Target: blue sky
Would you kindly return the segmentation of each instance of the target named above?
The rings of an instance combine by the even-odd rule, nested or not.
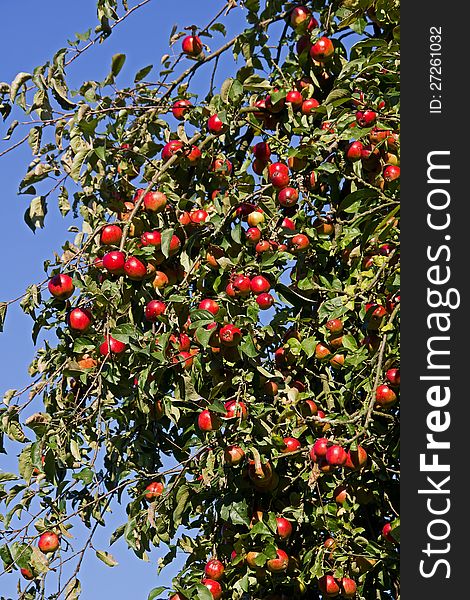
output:
[[[0,180],[2,184],[0,207],[1,234],[0,239],[0,301],[20,296],[28,284],[44,280],[43,261],[52,257],[54,250],[59,251],[66,236],[70,219],[63,220],[54,206],[50,206],[45,229],[33,234],[22,220],[29,199],[17,195],[17,186],[31,157],[27,146],[0,158]],[[127,61],[118,81],[122,85],[132,81],[136,71],[149,64],[159,65],[161,56],[168,52],[168,37],[174,23],[182,27],[194,24],[204,26],[223,4],[223,0],[181,0],[177,3],[154,0],[117,28],[107,43],[95,47],[72,64],[71,81],[75,86],[84,80],[104,78],[108,71],[112,55],[118,52],[127,53]],[[82,32],[95,25],[95,0],[17,0],[2,3],[0,26],[0,81],[10,82],[19,71],[31,72],[36,65],[42,64],[78,32]],[[105,566],[95,558],[92,551],[81,568],[82,600],[95,600],[99,598],[129,599],[146,599],[149,591],[157,585],[168,585],[177,568],[171,566],[158,578],[156,574],[156,561],[158,554],[154,553],[149,564],[141,562],[120,542],[110,549],[120,564],[112,569]],[[0,394],[11,388],[20,388],[28,383],[27,368],[34,354],[31,338],[31,320],[13,305],[9,311],[4,333],[0,335]],[[0,577],[0,595],[16,598],[17,575]],[[242,24],[241,11],[233,11],[228,22],[229,33]],[[7,471],[15,468],[15,457],[0,455],[0,468]],[[96,548],[106,550],[111,528],[97,535]],[[221,61],[218,85],[228,74],[228,64]],[[116,526],[125,520],[124,515],[114,515],[110,522]],[[214,48],[222,41],[219,35],[212,43]],[[9,143],[0,141],[0,154]],[[0,123],[0,139],[4,136],[5,128]],[[22,137],[18,129],[13,142]]]

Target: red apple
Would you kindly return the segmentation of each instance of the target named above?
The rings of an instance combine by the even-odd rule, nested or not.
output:
[[[284,453],[288,453],[297,451],[298,450],[302,447],[300,442],[297,438],[291,437],[285,437],[283,438],[284,446],[281,451]]]
[[[331,352],[329,348],[324,344],[320,342],[316,345],[315,352],[315,358],[319,359],[320,360],[331,357]]]
[[[32,580],[34,579],[34,575],[32,571],[28,568],[21,568],[20,571],[21,575],[27,580]]]
[[[84,332],[90,327],[92,320],[92,315],[91,311],[85,308],[75,308],[69,313],[68,318],[68,323],[70,328],[77,331]]]
[[[388,386],[388,385],[384,384],[377,387],[376,392],[376,401],[379,406],[383,408],[388,408],[394,405],[397,401],[397,397],[394,391]]]
[[[101,232],[100,239],[100,243],[103,245],[118,245],[121,240],[122,236],[122,230],[120,226],[113,224],[104,227]]]
[[[322,594],[328,597],[334,597],[340,594],[340,589],[338,584],[333,575],[329,574],[325,574],[320,578],[318,580],[318,585],[320,590]]]
[[[201,431],[211,431],[216,430],[220,428],[221,424],[220,418],[215,414],[210,412],[209,410],[205,409],[199,413],[197,421],[198,426]]]
[[[304,100],[301,107],[301,111],[303,115],[309,115],[313,112],[314,112],[317,107],[321,105],[320,104],[316,99],[313,98],[312,98]]]
[[[257,295],[263,293],[268,292],[271,288],[270,281],[262,275],[257,275],[252,278],[250,282],[250,288],[253,293]]]
[[[310,55],[312,59],[318,62],[324,62],[330,58],[334,53],[334,46],[332,42],[328,37],[322,37],[314,43],[310,49]]]
[[[353,141],[349,146],[346,152],[347,159],[353,162],[360,160],[362,158],[362,154],[364,147],[361,141]]]
[[[251,287],[250,278],[241,274],[237,274],[234,278],[232,282],[234,288],[238,295],[245,296],[249,295]]]
[[[292,525],[290,521],[283,517],[279,517],[276,519],[277,525],[277,533],[280,538],[284,540],[288,539],[292,533],[293,529]]]
[[[223,133],[226,128],[225,124],[222,121],[217,114],[213,114],[208,120],[207,125],[208,130],[211,134],[218,135],[222,133]]]
[[[242,401],[230,400],[224,403],[224,408],[226,409],[226,413],[222,416],[226,419],[240,419],[244,420],[247,418],[248,412],[246,404]]]
[[[145,194],[143,202],[145,210],[152,213],[159,212],[164,209],[167,203],[167,197],[164,193],[157,191],[149,192]]]
[[[303,6],[296,6],[292,11],[290,16],[290,20],[291,26],[295,29],[301,27],[306,28],[312,17],[311,12],[307,7]]]
[[[294,188],[290,187],[285,187],[279,191],[278,197],[278,201],[281,206],[286,208],[294,206],[297,202],[299,197],[298,191]]]
[[[357,587],[355,581],[347,577],[342,577],[339,581],[341,592],[341,596],[344,598],[352,598],[355,596]]]
[[[268,168],[268,181],[277,189],[281,189],[288,186],[289,182],[289,173],[288,166],[283,163],[278,162],[271,164]]]
[[[300,92],[296,90],[292,90],[288,92],[286,96],[286,100],[285,100],[287,104],[291,104],[293,109],[297,110],[301,108],[303,103],[303,98]]]
[[[56,533],[50,531],[46,531],[39,537],[38,546],[40,550],[44,553],[51,553],[56,551],[59,547],[59,539]]]
[[[271,150],[269,144],[266,142],[258,142],[252,149],[256,159],[258,159],[263,162],[267,163],[271,155]]]
[[[229,176],[232,172],[233,168],[232,164],[228,159],[219,157],[213,160],[211,165],[210,170],[218,175],[225,176]]]
[[[272,573],[277,573],[286,571],[289,563],[289,558],[286,552],[278,548],[276,552],[277,558],[269,559],[266,564],[267,569]]]
[[[220,308],[218,304],[215,300],[207,298],[208,299],[204,299],[199,303],[198,308],[201,310],[205,310],[209,312],[214,315],[216,315],[220,309]]]
[[[161,156],[164,161],[167,161],[183,148],[183,142],[179,140],[170,140],[163,148]]]
[[[212,594],[213,600],[220,600],[223,594],[221,585],[218,581],[208,578],[204,578],[201,582],[210,592]]]
[[[48,289],[52,296],[60,300],[65,300],[69,298],[73,293],[75,289],[73,284],[72,279],[69,275],[63,274],[57,274],[50,279],[48,283]]]
[[[392,529],[392,527],[391,523],[386,523],[383,527],[381,532],[383,537],[388,541],[392,543],[396,543],[396,541],[392,535],[391,533]]]
[[[146,500],[150,501],[154,500],[159,497],[162,493],[164,489],[164,484],[158,481],[154,481],[147,485],[145,489],[145,493],[144,496]]]
[[[273,296],[269,293],[261,293],[256,297],[256,301],[258,305],[261,310],[267,310],[272,307],[275,301]]]
[[[209,578],[213,580],[218,581],[222,578],[225,570],[225,568],[222,562],[216,559],[210,559],[206,564],[204,570],[205,575]]]
[[[184,116],[192,106],[191,102],[186,99],[181,99],[183,100],[178,100],[173,104],[172,111],[173,116],[178,120],[184,120]]]
[[[114,338],[110,335],[108,335],[104,342],[100,345],[99,350],[100,354],[104,356],[111,354],[118,355],[122,353],[126,350],[127,346],[126,344]]]
[[[400,385],[400,370],[397,368],[390,368],[392,369],[388,369],[386,373],[386,377],[391,386],[395,387],[399,387]]]
[[[159,300],[150,300],[145,307],[145,317],[148,321],[153,322],[157,321],[159,316],[165,312],[166,308],[166,304]]]
[[[361,446],[358,445],[356,450],[349,450],[347,454],[347,459],[345,465],[347,467],[354,470],[359,470],[366,465],[368,457],[366,450]]]
[[[147,273],[147,269],[145,264],[136,257],[132,256],[127,259],[124,265],[124,271],[127,276],[132,280],[136,281],[140,281],[146,277]]]
[[[122,274],[124,271],[124,267],[126,260],[124,253],[120,251],[111,251],[103,256],[103,266],[109,273],[114,274]]]
[[[231,466],[235,466],[241,463],[244,459],[245,453],[241,447],[235,445],[231,445],[225,449],[224,454],[225,461]]]
[[[330,465],[339,466],[344,465],[347,459],[347,454],[345,450],[341,446],[337,445],[333,445],[328,448],[325,456],[326,460]]]
[[[209,215],[207,211],[202,209],[198,209],[190,212],[190,221],[195,224],[199,225],[205,222],[209,217]]]
[[[196,57],[200,55],[203,49],[203,45],[199,37],[194,35],[187,35],[183,40],[182,45],[182,49],[183,53],[187,55],[192,57]]]
[[[303,234],[297,234],[291,238],[290,243],[291,251],[295,253],[301,252],[307,249],[310,244],[309,240],[307,236]]]
[[[371,127],[375,124],[377,117],[377,113],[372,110],[367,110],[363,111],[356,111],[356,120],[357,124],[361,127]]]
[[[246,239],[250,244],[254,245],[258,243],[260,241],[261,237],[261,230],[257,227],[251,227],[246,231],[245,235]]]
[[[142,246],[154,246],[157,248],[161,248],[161,233],[158,231],[146,231],[141,236],[141,240]]]
[[[397,179],[400,178],[400,167],[395,165],[386,165],[383,171],[383,177],[387,183],[388,183]]]

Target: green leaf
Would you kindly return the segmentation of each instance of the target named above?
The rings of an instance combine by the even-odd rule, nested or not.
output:
[[[170,253],[170,246],[171,240],[174,234],[174,230],[173,228],[169,228],[164,230],[161,236],[161,251],[165,257],[166,258],[168,258]]]
[[[248,515],[248,506],[247,502],[245,498],[236,502],[226,504],[222,504],[220,513],[222,520],[230,522],[236,525],[249,525],[250,519]],[[224,501],[227,502],[228,498]]]
[[[111,71],[114,76],[118,75],[122,69],[125,63],[126,59],[126,55],[124,54],[119,53],[114,55],[113,54],[111,65]]]
[[[42,133],[42,128],[38,127],[32,127],[29,132],[28,137],[28,143],[31,148],[33,154],[36,155],[39,153],[41,143]]]
[[[149,594],[147,600],[154,600],[164,592],[167,588],[163,586],[159,586],[161,587],[154,588]]]
[[[10,98],[11,102],[14,102],[21,86],[27,82],[33,76],[30,74],[25,72],[21,72],[16,75],[10,87]]]
[[[88,149],[80,150],[74,157],[71,168],[70,173],[71,178],[76,182],[78,182],[80,178],[80,173],[83,165],[89,153]]]
[[[44,224],[45,215],[47,214],[47,207],[46,198],[43,196],[36,196],[31,202],[29,208],[25,211],[24,219],[29,228],[34,232],[38,228],[43,228]]]
[[[81,593],[81,585],[78,579],[74,577],[68,584],[64,592],[64,600],[77,600]]]
[[[97,550],[96,553],[97,558],[104,562],[107,566],[112,567],[113,567],[119,564],[113,556],[109,553],[105,551]]]
[[[19,478],[16,474],[2,471],[0,471],[0,482],[18,480]]]
[[[151,71],[153,67],[153,65],[148,65],[137,72],[134,79],[134,83],[136,83],[144,79]]]
[[[3,332],[3,328],[7,312],[8,306],[9,305],[5,302],[0,302],[0,332]]]

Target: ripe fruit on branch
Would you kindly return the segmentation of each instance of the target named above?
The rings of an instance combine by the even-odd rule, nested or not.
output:
[[[391,523],[386,523],[383,527],[381,532],[383,537],[388,541],[392,543],[396,543],[396,539],[391,535],[392,527]]]
[[[63,274],[57,274],[50,279],[48,283],[48,289],[52,296],[60,300],[65,300],[69,298],[73,293],[75,289],[73,284],[72,279],[69,275]]]
[[[348,468],[355,470],[359,470],[366,465],[368,456],[366,450],[361,446],[357,446],[357,450],[349,450],[347,454],[347,459],[345,465]]]
[[[304,100],[301,107],[301,111],[303,115],[308,115],[312,114],[315,110],[316,108],[320,106],[320,104],[316,99],[312,98]]]
[[[344,355],[340,353],[336,353],[330,360],[330,363],[332,367],[336,369],[340,369],[343,367],[345,359]]]
[[[117,355],[122,354],[126,350],[127,346],[126,344],[114,338],[110,335],[108,335],[104,342],[100,345],[99,350],[101,355],[105,356],[109,354]]]
[[[330,38],[322,37],[312,45],[310,49],[310,57],[314,60],[318,62],[324,62],[330,58],[334,53],[334,46]]]
[[[157,248],[161,248],[161,233],[158,231],[146,231],[141,236],[141,240],[142,246],[153,246]]]
[[[326,329],[332,334],[338,335],[342,333],[343,331],[343,322],[339,319],[335,318],[337,319],[332,319],[326,322]]]
[[[189,150],[185,151],[184,155],[189,163],[191,164],[189,165],[195,165],[200,159],[202,155],[201,151],[198,147],[193,145]]]
[[[296,6],[292,11],[290,15],[290,22],[291,26],[295,29],[300,28],[306,28],[312,17],[311,11],[307,7],[303,6]]]
[[[206,564],[204,568],[204,572],[207,577],[213,580],[218,581],[222,578],[225,570],[225,568],[222,562],[216,559],[210,559]]]
[[[195,224],[198,225],[205,222],[208,218],[209,216],[208,212],[202,209],[198,209],[190,212],[190,221]]]
[[[341,486],[337,486],[333,492],[333,497],[334,501],[338,504],[344,504],[344,503],[347,499],[347,488],[343,485],[339,485]]]
[[[347,159],[353,162],[360,160],[362,158],[362,154],[364,147],[361,141],[353,141],[349,146],[346,152]]]
[[[147,274],[147,269],[145,264],[140,261],[137,257],[132,256],[127,259],[124,265],[124,272],[130,279],[135,281],[139,281],[145,278]]]
[[[250,278],[247,276],[241,274],[237,274],[233,279],[232,284],[234,289],[237,294],[243,297],[249,295],[251,288]]]
[[[261,254],[272,250],[272,246],[270,242],[266,240],[262,240],[256,244],[255,249],[258,254]]]
[[[225,131],[226,127],[222,121],[216,113],[208,119],[207,126],[209,132],[215,135],[219,135]]]
[[[386,165],[383,171],[383,177],[386,182],[390,182],[395,180],[399,178],[400,176],[400,167],[395,165]]]
[[[239,419],[244,420],[247,418],[248,412],[246,404],[242,401],[233,400],[229,400],[224,403],[224,407],[227,412],[222,416],[226,419]]]
[[[320,342],[316,345],[315,350],[315,358],[319,359],[320,360],[331,357],[331,352],[329,348],[324,344]]]
[[[277,189],[281,189],[289,185],[289,173],[288,166],[283,163],[277,162],[272,164],[268,168],[268,181]]]
[[[257,295],[263,293],[268,292],[271,287],[270,283],[263,275],[259,275],[253,277],[250,282],[250,288],[253,293]]]
[[[224,454],[225,461],[231,466],[235,466],[241,463],[244,459],[245,453],[241,447],[235,445],[231,445],[225,449]]]
[[[310,246],[310,242],[307,236],[303,234],[297,234],[291,238],[290,243],[291,250],[293,253],[297,253],[301,252],[305,250]]]
[[[155,271],[154,276],[154,278],[152,284],[155,289],[159,289],[163,288],[169,284],[169,279],[167,275],[163,272],[161,271]]]
[[[246,231],[245,235],[247,242],[254,245],[258,243],[260,241],[261,237],[261,230],[257,227],[251,227]]]
[[[286,552],[280,549],[276,549],[276,554],[277,554],[276,558],[269,559],[266,564],[268,570],[272,573],[277,573],[286,571],[289,563],[289,558]]]
[[[159,316],[165,312],[166,308],[166,304],[159,300],[150,300],[145,307],[145,317],[148,321],[153,322],[157,321]]]
[[[167,197],[164,193],[157,191],[152,192],[148,192],[144,197],[143,203],[146,211],[154,213],[159,212],[164,209],[167,203]]]
[[[102,229],[100,237],[100,243],[103,245],[118,245],[121,240],[122,236],[122,230],[120,226],[113,224],[107,225]]]
[[[391,386],[395,387],[399,387],[400,385],[400,370],[397,368],[392,368],[387,370],[386,374],[386,378]]]
[[[201,301],[198,306],[199,310],[206,310],[211,313],[211,314],[216,315],[220,309],[219,305],[216,301],[212,299],[206,298]]]
[[[144,496],[147,501],[152,501],[159,497],[162,493],[164,489],[163,483],[158,481],[154,481],[147,485],[145,489],[145,494]]]
[[[347,454],[345,450],[341,446],[337,445],[333,445],[328,448],[325,457],[328,464],[335,466],[341,466],[345,464],[347,460]]]
[[[287,104],[291,104],[291,105],[295,111],[301,108],[303,103],[303,98],[300,92],[296,90],[292,90],[288,92],[286,96],[286,100],[285,100]]]
[[[374,303],[367,303],[365,307],[366,313],[365,317],[367,329],[373,331],[379,329],[383,319],[387,313],[386,309],[382,306]]]
[[[118,274],[122,274],[124,271],[124,267],[126,260],[124,253],[120,251],[111,251],[103,256],[103,266],[109,273],[117,275]]]
[[[68,323],[70,328],[74,330],[84,332],[90,327],[92,320],[92,315],[91,311],[85,308],[75,308],[68,314]]]
[[[184,120],[184,116],[192,106],[191,102],[186,99],[181,99],[183,100],[178,100],[174,102],[172,109],[172,113],[174,117],[178,120]]]
[[[355,596],[357,587],[355,581],[347,577],[342,577],[339,581],[340,588],[341,592],[341,596],[344,598],[352,598]]]
[[[283,440],[284,445],[281,451],[284,453],[287,453],[294,452],[301,449],[301,445],[300,441],[296,438],[292,437],[284,437]]]
[[[183,39],[182,44],[182,49],[183,53],[187,55],[192,57],[196,57],[200,55],[203,49],[203,45],[200,38],[194,35],[188,35]]]
[[[273,296],[269,293],[262,293],[257,296],[256,301],[258,305],[261,310],[267,310],[273,306],[275,301]]]
[[[163,160],[166,161],[168,160],[183,148],[183,142],[179,140],[171,140],[164,146],[161,155]]]
[[[267,163],[271,155],[271,150],[269,144],[266,142],[259,142],[253,146],[252,150],[254,155],[256,159],[258,159],[263,162]]]
[[[211,164],[210,170],[218,175],[224,176],[228,176],[232,173],[233,167],[231,162],[227,159],[218,157],[213,160]]]
[[[278,197],[278,201],[281,206],[286,208],[294,206],[297,202],[299,197],[298,191],[294,188],[290,187],[285,187],[279,191]]]
[[[201,431],[212,431],[220,429],[221,423],[220,418],[215,414],[210,412],[209,410],[205,409],[199,413],[197,421],[198,426]]]
[[[201,582],[210,592],[212,594],[213,600],[220,600],[222,596],[222,588],[219,582],[215,580],[208,578],[204,578]]]
[[[39,538],[38,545],[39,549],[44,553],[51,553],[56,551],[59,547],[59,539],[56,533],[49,531],[45,531]]]
[[[276,518],[277,528],[277,534],[281,539],[285,540],[289,538],[292,533],[293,529],[292,525],[290,521],[283,517]]]
[[[356,121],[359,126],[364,128],[367,127],[371,127],[375,124],[377,117],[377,113],[372,110],[366,110],[364,111],[357,111],[355,117],[356,115]]]
[[[277,101],[273,102],[271,94],[266,97],[266,107],[269,112],[275,114],[280,112],[284,109],[285,105],[285,97],[280,97]],[[273,93],[277,93],[279,91],[277,88],[273,90]]]
[[[265,218],[264,213],[260,210],[262,209],[257,209],[250,213],[247,217],[247,223],[252,227],[256,226],[264,222]]]
[[[397,397],[394,391],[386,384],[381,384],[383,385],[378,386],[376,390],[376,402],[380,407],[384,408],[388,408],[394,405],[397,401]]]
[[[328,597],[333,597],[337,596],[340,592],[340,588],[338,584],[333,575],[329,574],[325,574],[320,578],[318,580],[318,585],[320,590],[322,594]]]
[[[21,568],[20,571],[21,575],[27,580],[32,580],[34,579],[34,575],[32,571],[28,568]]]

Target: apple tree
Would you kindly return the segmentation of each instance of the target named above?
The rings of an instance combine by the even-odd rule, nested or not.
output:
[[[146,560],[157,547],[159,571],[183,551],[188,559],[169,590],[155,585],[148,598],[196,599],[359,598],[398,598],[399,406],[399,33],[397,0],[314,0],[303,3],[259,0],[221,2],[212,22],[173,31],[158,75],[148,67],[137,72],[131,87],[117,84],[126,55],[116,54],[105,81],[87,81],[77,90],[68,89],[67,66],[150,1],[133,5],[115,0],[97,1],[99,26],[58,51],[50,62],[0,85],[0,110],[13,143],[21,110],[32,117],[25,137],[34,155],[18,188],[32,199],[24,218],[31,229],[47,226],[47,204],[56,201],[64,215],[72,211],[77,220],[60,253],[45,263],[45,280],[29,287],[20,302],[33,321],[33,339],[41,342],[29,371],[33,381],[27,389],[7,391],[1,411],[1,434],[19,446],[18,472],[0,474],[3,578],[21,575],[18,598],[79,598],[82,556],[93,550],[106,565],[113,566],[112,548],[95,550],[92,537],[119,503],[125,508],[122,525],[110,533],[110,546],[122,537],[137,558]],[[247,27],[227,41],[224,19],[233,10],[244,11]],[[233,70],[218,89],[214,85],[220,57],[231,54]],[[86,543],[77,548],[74,531],[82,526],[88,530]],[[207,94],[193,92],[196,80]]]

